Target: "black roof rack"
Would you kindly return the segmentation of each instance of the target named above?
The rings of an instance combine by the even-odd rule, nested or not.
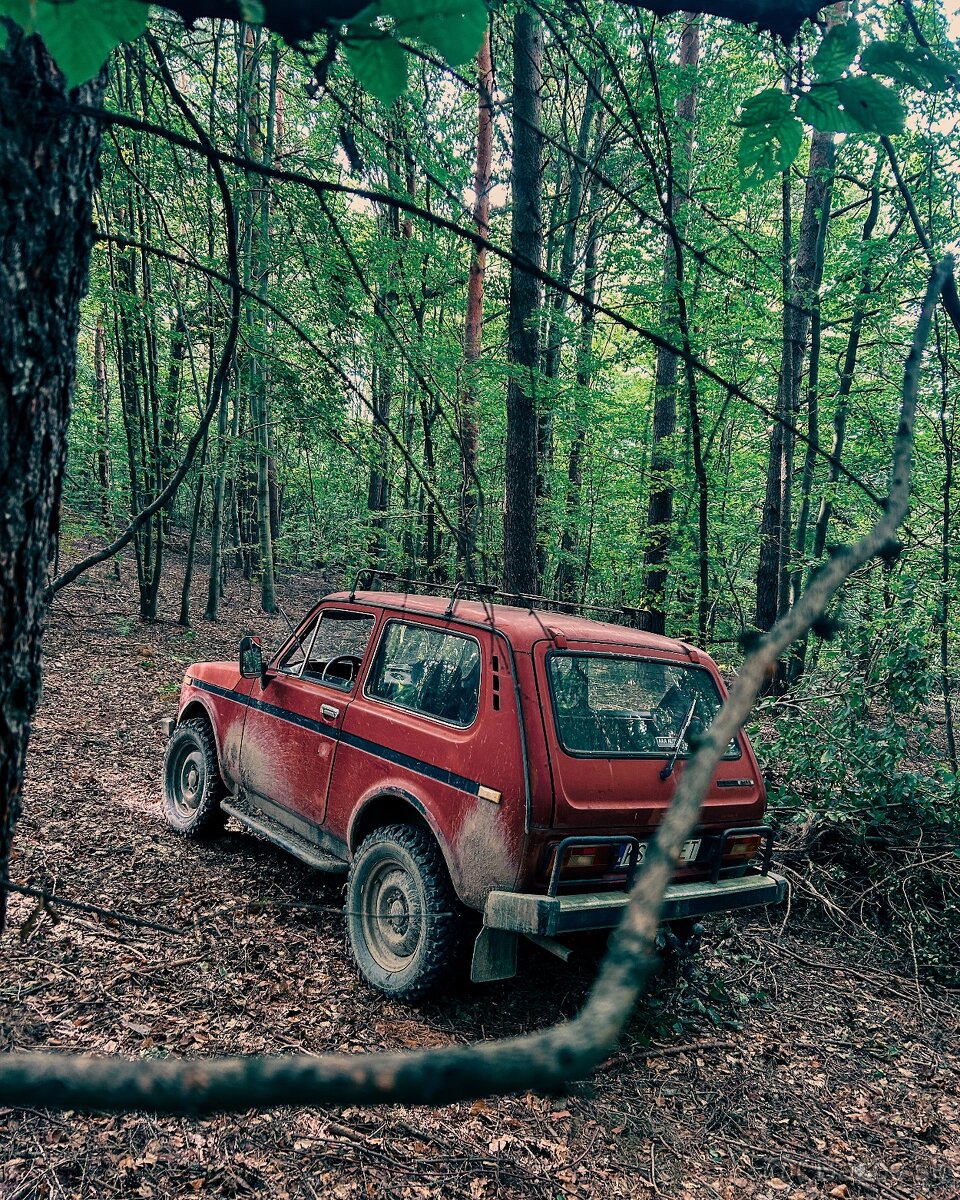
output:
[[[497,601],[530,610],[539,609],[575,614],[600,613],[609,614],[618,623],[642,628],[641,621],[647,614],[645,609],[623,605],[601,605],[560,600],[537,594],[504,591],[490,584],[460,579],[452,583],[445,583],[408,577],[395,572],[366,567],[356,573],[349,595],[350,602],[355,600],[356,592],[362,589],[366,580],[366,590],[377,590],[375,583],[395,584],[404,594],[419,593],[449,595],[450,601],[444,614],[449,620],[458,600],[472,597],[489,601]]]

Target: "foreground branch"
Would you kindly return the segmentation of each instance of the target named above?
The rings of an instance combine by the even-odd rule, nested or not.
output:
[[[296,43],[308,41],[318,34],[333,31],[368,7],[367,0],[264,0],[264,24],[289,42]],[[819,0],[798,0],[785,4],[772,0],[703,0],[696,11],[773,33],[787,41],[794,39],[805,19],[811,19],[827,5]],[[240,0],[167,0],[164,7],[181,16],[188,25],[204,18],[248,19],[249,7]],[[685,10],[689,4],[662,0],[620,0],[624,6],[641,9],[662,16]]]
[[[592,1071],[615,1047],[650,972],[661,902],[683,844],[697,824],[702,800],[722,753],[748,717],[758,691],[783,653],[824,613],[831,598],[851,573],[874,556],[893,552],[896,531],[907,515],[919,367],[937,300],[952,275],[952,258],[937,265],[928,286],[905,368],[902,401],[884,513],[862,539],[837,551],[815,576],[794,607],[763,636],[746,660],[725,704],[683,772],[672,804],[658,830],[609,951],[582,1012],[576,1019],[539,1033],[500,1041],[399,1054],[252,1057],[211,1060],[143,1061],[44,1054],[14,1054],[0,1057],[0,1094],[6,1104],[92,1110],[146,1110],[165,1113],[203,1113],[294,1104],[443,1103],[532,1088],[548,1090]]]

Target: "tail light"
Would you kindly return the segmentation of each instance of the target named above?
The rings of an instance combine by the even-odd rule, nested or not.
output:
[[[560,864],[559,874],[562,879],[597,877],[611,872],[620,860],[623,847],[619,844],[605,844],[569,846],[564,850]],[[547,873],[552,873],[555,865],[557,849],[555,846],[547,863]]]
[[[740,861],[748,861],[754,858],[759,854],[763,839],[760,834],[733,837],[728,840],[724,847],[724,860],[730,859]]]

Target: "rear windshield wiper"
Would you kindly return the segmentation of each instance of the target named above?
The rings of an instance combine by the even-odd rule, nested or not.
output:
[[[660,780],[666,780],[673,772],[682,745],[698,703],[700,697],[695,697],[691,704],[677,735],[673,755],[668,763],[660,772]]]

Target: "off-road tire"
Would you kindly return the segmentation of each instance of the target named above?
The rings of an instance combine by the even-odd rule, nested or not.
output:
[[[219,803],[228,793],[220,775],[215,741],[211,727],[206,720],[198,718],[184,722],[174,730],[166,749],[163,772],[164,814],[169,826],[180,836],[197,839],[211,836],[222,831],[226,817]]]
[[[396,824],[377,829],[363,840],[350,867],[347,884],[346,926],[352,953],[363,977],[374,987],[392,997],[406,1001],[417,1000],[436,990],[454,974],[461,962],[465,931],[465,912],[453,888],[439,847],[428,832],[415,826]]]

